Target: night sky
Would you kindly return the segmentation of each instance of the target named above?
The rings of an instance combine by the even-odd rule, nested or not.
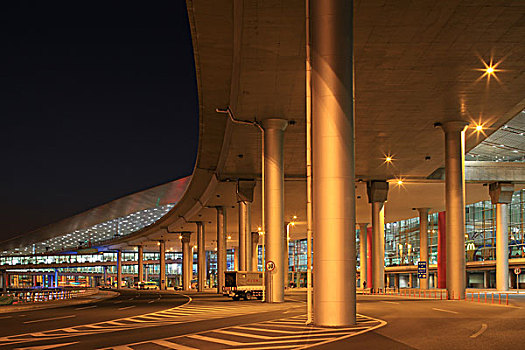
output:
[[[84,211],[120,197],[191,174],[194,166],[198,137],[198,112],[193,55],[187,15],[184,1],[152,2],[7,1],[0,5],[2,27],[0,69],[1,159],[0,241]]]

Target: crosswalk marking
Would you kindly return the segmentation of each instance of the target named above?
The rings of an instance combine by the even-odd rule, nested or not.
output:
[[[179,349],[188,350],[214,348],[219,349],[247,349],[251,350],[276,349],[307,349],[353,336],[384,326],[387,322],[361,315],[357,315],[357,324],[351,327],[337,328],[314,327],[306,324],[306,315],[300,315],[280,319],[220,328],[189,334],[135,343],[125,345],[133,349],[149,348],[153,344],[165,349]]]
[[[215,318],[220,318],[264,312],[274,311],[284,309],[289,309],[291,305],[277,304],[271,306],[261,303],[249,303],[240,306],[236,304],[235,307],[230,306],[217,305],[220,303],[194,304],[189,303],[169,309],[146,314],[106,321],[101,322],[39,332],[27,333],[0,337],[0,344],[6,345],[37,341],[58,339],[96,334],[129,330],[139,328],[172,325],[184,322],[189,322]]]

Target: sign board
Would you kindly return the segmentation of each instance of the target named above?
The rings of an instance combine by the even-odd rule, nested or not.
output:
[[[427,262],[425,261],[419,261],[418,264],[418,278],[420,279],[424,279],[426,278],[427,270]]]
[[[266,264],[266,270],[271,272],[272,271],[275,269],[275,263],[272,261],[268,261]]]
[[[517,275],[519,275],[521,272],[521,268],[518,267],[514,269],[514,273]]]

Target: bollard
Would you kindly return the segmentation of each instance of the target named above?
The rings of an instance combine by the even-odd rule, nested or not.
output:
[[[499,293],[499,304],[501,304],[501,293]]]
[[[509,294],[507,292],[506,294],[506,305],[508,306],[509,305],[508,302],[508,298]]]
[[[487,303],[487,292],[485,292],[485,298],[484,303]]]
[[[471,301],[475,300],[474,299],[474,293],[471,293]]]
[[[494,304],[494,293],[492,293],[492,297],[490,298],[492,298],[492,302],[490,303]]]
[[[478,302],[480,302],[480,292],[478,292]]]

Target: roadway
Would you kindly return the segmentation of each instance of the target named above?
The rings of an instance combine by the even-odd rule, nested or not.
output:
[[[284,304],[264,304],[257,301],[236,301],[211,293],[188,293],[123,290],[119,297],[94,303],[42,310],[27,311],[0,315],[0,349],[142,349],[172,349],[284,348],[346,349],[350,348],[427,349],[459,348],[464,349],[498,349],[521,348],[525,315],[525,297],[513,297],[509,306],[486,305],[474,302],[418,299],[393,296],[377,296],[359,295],[357,308],[360,315],[357,326],[341,329],[305,326],[305,292],[288,292]]]

